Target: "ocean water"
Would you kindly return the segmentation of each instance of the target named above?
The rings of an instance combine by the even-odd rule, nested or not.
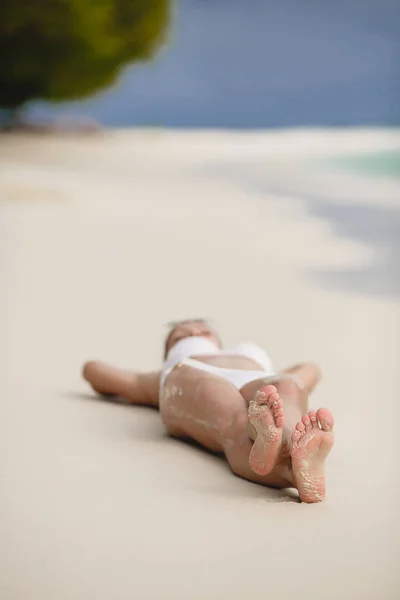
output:
[[[344,143],[343,154],[329,157],[300,157],[280,159],[278,150],[277,159],[271,163],[266,159],[245,160],[222,156],[207,167],[208,176],[229,179],[231,185],[240,187],[244,191],[255,194],[266,202],[292,202],[300,204],[310,217],[325,221],[329,229],[338,240],[350,240],[369,250],[369,258],[359,264],[345,264],[334,268],[330,265],[317,269],[305,269],[304,276],[326,290],[393,299],[400,299],[400,187],[399,182],[400,142],[398,148],[347,155]],[[307,148],[307,132],[304,132],[304,147]]]
[[[341,169],[354,171],[374,176],[381,176],[400,179],[400,150],[388,150],[388,151],[352,156],[345,156],[337,158],[331,161],[332,164]]]

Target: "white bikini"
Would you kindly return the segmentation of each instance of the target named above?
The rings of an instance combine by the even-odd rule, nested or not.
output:
[[[265,351],[258,346],[252,343],[242,343],[234,347],[228,349],[222,350],[213,342],[207,338],[198,336],[192,336],[183,339],[176,343],[170,350],[167,356],[162,369],[160,384],[160,389],[162,389],[166,379],[169,374],[178,364],[188,366],[217,375],[231,382],[239,389],[249,382],[262,378],[268,378],[275,375],[271,360]],[[261,367],[260,370],[247,370],[241,369],[223,368],[201,362],[192,358],[192,356],[242,356],[251,359]]]

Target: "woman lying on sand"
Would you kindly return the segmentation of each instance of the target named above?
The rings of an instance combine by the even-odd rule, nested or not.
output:
[[[298,364],[275,375],[270,359],[259,346],[245,343],[224,351],[217,333],[203,320],[190,320],[174,323],[165,343],[165,360],[161,371],[146,373],[127,372],[99,362],[89,362],[84,365],[83,375],[97,393],[119,395],[131,403],[158,407],[167,432],[176,437],[193,439],[211,451],[224,453],[233,473],[251,481],[278,488],[296,487],[302,501],[310,503],[322,501],[325,496],[324,462],[334,442],[333,429],[334,420],[329,410],[322,408],[316,412],[308,410],[308,397],[320,379],[319,369],[313,364]]]

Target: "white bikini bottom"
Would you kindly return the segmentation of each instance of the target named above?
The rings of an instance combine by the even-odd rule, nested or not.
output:
[[[242,343],[232,348],[222,350],[213,342],[201,336],[192,336],[179,341],[171,349],[166,358],[162,369],[160,381],[160,392],[161,392],[167,377],[174,369],[184,365],[218,376],[229,381],[239,390],[249,382],[262,379],[265,384],[274,382],[284,378],[291,378],[299,385],[297,378],[286,373],[275,374],[271,360],[263,349],[252,343]],[[240,356],[248,358],[260,366],[260,369],[251,370],[245,369],[224,368],[208,364],[192,358],[191,356],[233,356]]]
[[[176,365],[176,368],[187,366],[213,374],[229,381],[239,390],[249,382],[261,379],[264,385],[272,384],[285,379],[290,379],[302,390],[304,386],[300,379],[294,374],[285,372],[281,372],[274,374],[260,370],[251,370],[224,368],[211,365],[191,358],[187,358]]]
[[[187,357],[176,366],[187,366],[216,375],[231,382],[239,390],[245,385],[250,382],[259,379],[263,379],[271,377],[271,373],[263,370],[250,370],[226,368],[219,367],[198,361]]]

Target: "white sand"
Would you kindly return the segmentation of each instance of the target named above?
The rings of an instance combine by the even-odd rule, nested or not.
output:
[[[399,132],[352,132],[218,133],[120,132],[87,139],[0,137],[1,335],[1,551],[0,596],[6,600],[138,600],[345,599],[395,599],[399,595],[398,426],[399,307],[394,295],[367,293],[341,285],[341,270],[363,271],[379,257],[378,249],[344,235],[317,211],[321,198],[343,206],[350,201],[359,207],[378,207],[400,215],[399,186],[388,180],[326,170],[304,162],[309,157],[400,147]],[[80,365],[87,358],[102,358],[131,368],[150,369],[159,365],[163,324],[172,317],[212,316],[228,344],[246,337],[265,345],[279,366],[311,357],[321,364],[326,377],[311,402],[314,407],[327,406],[336,414],[337,443],[328,463],[328,501],[319,505],[300,505],[285,493],[250,484],[232,476],[222,460],[165,436],[156,411],[94,401],[80,378]],[[325,290],[317,272],[334,270],[340,274]],[[312,195],[314,212],[302,197]]]

